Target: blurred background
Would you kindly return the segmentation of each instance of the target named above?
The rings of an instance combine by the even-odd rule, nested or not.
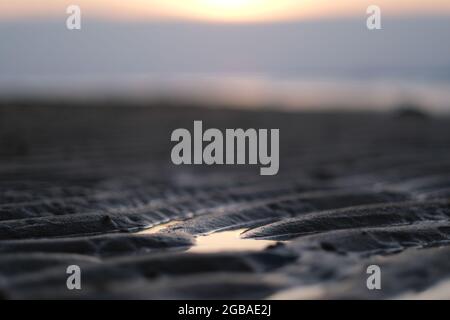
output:
[[[421,1],[417,0],[344,0],[338,1],[312,0],[41,0],[0,0],[0,99],[66,98],[85,99],[122,98],[128,101],[146,101],[150,99],[183,101],[187,100],[208,105],[225,105],[249,108],[306,109],[366,109],[385,110],[401,105],[414,105],[435,112],[450,112],[450,2],[446,0]],[[68,5],[80,5],[83,29],[70,31],[66,27]],[[368,5],[379,5],[382,15],[382,29],[370,31],[366,26]]]

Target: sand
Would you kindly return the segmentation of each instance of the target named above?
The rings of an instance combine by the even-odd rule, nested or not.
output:
[[[157,104],[133,106],[116,103],[72,104],[61,102],[18,101],[0,104],[0,295],[7,299],[38,298],[93,299],[264,299],[337,298],[384,299],[427,296],[446,298],[443,286],[448,284],[450,253],[450,117],[428,116],[419,112],[291,112],[230,110],[222,108],[209,109],[186,105]],[[280,129],[280,170],[277,176],[260,176],[258,167],[245,165],[225,166],[174,166],[169,158],[173,144],[169,138],[174,129],[191,127],[194,120],[202,120],[206,127]],[[366,266],[378,264],[383,271],[383,291],[368,291],[366,285]],[[73,263],[82,269],[82,290],[67,290],[65,269]]]

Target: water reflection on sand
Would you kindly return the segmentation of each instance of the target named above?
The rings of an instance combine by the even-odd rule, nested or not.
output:
[[[181,221],[173,220],[175,221],[172,221],[154,226],[148,229],[139,232],[139,234],[153,234],[158,233],[165,229],[174,225],[175,225]]]
[[[189,249],[188,252],[199,253],[205,253],[229,251],[258,251],[266,249],[268,246],[276,244],[278,241],[264,240],[243,239],[239,236],[248,229],[238,229],[240,230],[226,231],[213,233],[196,237],[196,244]],[[177,224],[180,221],[172,221],[167,223],[156,226],[138,233],[141,234],[154,234],[162,231],[167,228]]]
[[[202,236],[197,237],[196,245],[191,248],[188,252],[205,253],[211,252],[230,251],[258,251],[263,250],[269,246],[276,244],[276,241],[265,240],[261,240],[245,239],[240,238],[240,234],[247,229],[240,229],[242,230],[220,232]]]

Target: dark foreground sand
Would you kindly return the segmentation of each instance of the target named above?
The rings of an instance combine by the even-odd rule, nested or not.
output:
[[[285,298],[289,299],[312,298],[406,298],[417,297],[450,298],[450,215],[450,119],[409,112],[387,114],[346,112],[322,113],[288,113],[217,110],[165,105],[146,107],[51,105],[4,103],[0,108],[0,295],[5,298],[129,298],[150,299]],[[193,120],[202,120],[205,127],[228,128],[281,128],[280,174],[273,177],[260,177],[258,166],[207,167],[199,166],[173,166],[170,160],[170,133],[177,128],[192,128]],[[219,249],[202,252],[191,250],[200,235],[240,229],[243,241],[272,241],[267,249],[243,250],[239,246],[224,253]],[[372,264],[382,266],[382,291],[369,291],[366,287],[366,267]],[[82,269],[82,291],[69,291],[66,287],[66,267],[77,263]],[[160,225],[164,226],[147,233],[137,232]]]

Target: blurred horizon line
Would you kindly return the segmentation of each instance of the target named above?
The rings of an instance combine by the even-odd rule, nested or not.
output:
[[[49,78],[42,77],[30,78],[26,86],[22,83],[16,88],[9,83],[8,88],[0,78],[0,101],[51,101],[58,100],[78,102],[119,101],[138,104],[159,101],[182,104],[192,104],[211,107],[228,107],[242,109],[257,109],[285,111],[343,110],[364,111],[390,111],[401,106],[412,106],[427,112],[450,114],[450,82],[432,81],[417,81],[393,79],[372,79],[332,78],[277,79],[259,76],[219,76],[215,75],[167,77],[163,82],[160,78],[147,75],[122,76],[113,78],[107,76],[95,77],[90,76]]]

